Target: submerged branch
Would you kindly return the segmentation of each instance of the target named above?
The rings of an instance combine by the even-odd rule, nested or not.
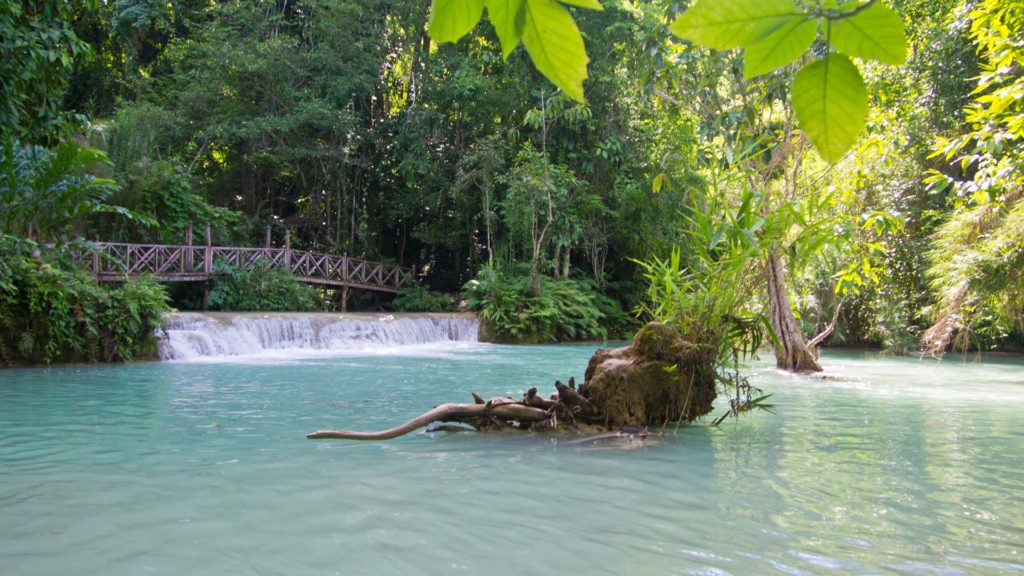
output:
[[[470,404],[450,403],[441,405],[396,427],[376,432],[368,432],[333,430],[316,431],[306,436],[310,439],[388,440],[398,437],[437,421],[462,421],[470,419],[492,416],[505,420],[513,420],[521,422],[541,422],[549,419],[549,414],[544,410],[516,403],[495,404],[495,400],[485,404]]]

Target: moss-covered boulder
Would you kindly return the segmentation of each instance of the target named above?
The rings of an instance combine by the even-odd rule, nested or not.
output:
[[[587,398],[596,412],[602,414],[608,427],[659,425],[680,420],[691,421],[710,412],[715,398],[714,351],[703,350],[679,338],[670,327],[659,323],[651,323],[638,330],[630,346],[609,350],[598,350],[590,360],[581,394]]]

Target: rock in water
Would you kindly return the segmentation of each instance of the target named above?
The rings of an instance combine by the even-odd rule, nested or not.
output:
[[[710,412],[715,398],[714,350],[704,350],[679,338],[672,329],[662,323],[650,323],[638,331],[630,346],[611,350],[598,350],[589,362],[582,393],[605,418],[605,425],[616,429],[627,426],[661,425],[678,420],[691,421]]]

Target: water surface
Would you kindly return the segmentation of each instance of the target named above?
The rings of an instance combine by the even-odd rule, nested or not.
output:
[[[0,573],[6,575],[99,574],[394,574],[616,574],[1024,574],[1024,361],[991,357],[967,365],[948,359],[941,364],[852,353],[826,354],[827,379],[779,375],[764,362],[752,368],[753,382],[773,392],[778,412],[671,430],[665,438],[633,450],[605,450],[535,435],[418,434],[383,443],[305,440],[305,433],[322,428],[376,429],[390,426],[443,401],[467,401],[472,390],[485,396],[512,393],[581,374],[594,346],[512,347],[462,343],[446,343],[343,356],[255,356],[211,363],[179,362],[0,370]]]

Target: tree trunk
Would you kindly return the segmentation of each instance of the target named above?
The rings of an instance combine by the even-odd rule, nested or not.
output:
[[[767,292],[770,305],[770,321],[778,339],[774,349],[778,368],[795,372],[821,371],[822,369],[805,342],[789,303],[787,294],[785,268],[780,256],[773,252],[768,255],[764,264],[765,268]]]
[[[540,297],[542,294],[542,288],[540,280],[539,263],[539,256],[535,256],[532,260],[531,265],[529,286],[532,297]]]

